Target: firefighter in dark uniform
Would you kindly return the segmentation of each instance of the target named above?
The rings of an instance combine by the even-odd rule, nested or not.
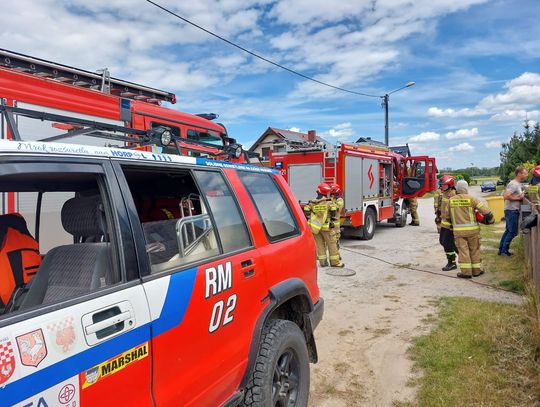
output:
[[[489,224],[494,223],[494,218],[490,210],[481,202],[476,198],[468,194],[468,186],[467,181],[461,180],[456,183],[457,194],[449,199],[449,213],[442,219],[452,224],[456,247],[459,251],[459,263],[460,271],[456,275],[461,278],[468,278],[480,276],[483,272],[481,268],[480,245],[480,227],[478,221],[478,217],[482,218],[482,223]],[[478,211],[481,215],[477,216]]]
[[[446,220],[449,216],[449,202],[450,198],[456,195],[455,185],[455,181],[453,177],[449,175],[444,175],[440,181],[440,185],[441,193],[439,197],[439,211],[438,213],[441,220],[440,225],[439,243],[443,246],[447,259],[447,264],[441,269],[444,271],[449,271],[457,269],[456,260],[456,249],[452,227],[452,224]]]
[[[335,237],[335,226],[332,219],[338,216],[338,209],[336,204],[332,202],[331,193],[331,187],[326,183],[321,183],[317,189],[317,198],[311,201],[303,208],[316,241],[317,256],[320,266],[324,267],[328,266],[328,259],[331,267],[344,267],[340,256]]]

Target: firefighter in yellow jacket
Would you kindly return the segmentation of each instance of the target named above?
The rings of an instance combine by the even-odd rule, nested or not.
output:
[[[344,206],[344,202],[341,196],[341,189],[339,185],[335,183],[330,184],[331,190],[331,196],[333,203],[337,206],[337,211],[336,216],[331,220],[334,224],[334,229],[335,233],[334,237],[338,244],[339,249],[339,242],[341,235],[341,228],[340,219],[341,211]]]
[[[526,190],[526,194],[525,197],[534,205],[540,205],[540,193],[539,189],[540,183],[540,164],[533,169],[532,174],[533,175],[528,187]]]
[[[452,197],[456,195],[455,182],[454,178],[449,175],[444,175],[440,181],[440,185],[441,193],[439,199],[439,216],[441,220],[440,224],[439,243],[443,246],[447,259],[447,264],[441,269],[444,271],[449,271],[457,269],[456,260],[456,254],[457,250],[453,233],[452,224],[445,219],[449,217],[449,202]]]
[[[330,196],[331,192],[331,187],[326,183],[321,183],[317,189],[317,198],[311,201],[303,208],[316,241],[317,252],[317,256],[320,266],[324,267],[328,266],[328,258],[332,267],[345,267],[341,260],[335,237],[335,226],[332,219],[335,218],[338,211],[337,205],[333,202]]]
[[[444,216],[443,221],[447,221],[451,223],[453,230],[456,246],[458,250],[460,271],[456,275],[461,278],[467,278],[476,277],[484,273],[481,269],[480,244],[480,227],[478,221],[480,218],[483,224],[492,224],[494,220],[492,213],[486,206],[476,198],[468,194],[468,183],[463,180],[459,180],[456,185],[457,194],[449,199],[449,213]]]

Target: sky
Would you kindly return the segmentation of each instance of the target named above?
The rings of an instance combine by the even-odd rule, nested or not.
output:
[[[536,0],[287,0],[204,0],[190,1],[156,0],[162,6],[240,45],[305,75],[349,90],[381,96],[414,81],[417,85],[391,94],[389,99],[390,145],[409,143],[413,154],[436,156],[439,168],[489,167],[499,165],[500,146],[516,132],[522,132],[525,119],[533,123],[540,119],[540,2]],[[338,91],[298,77],[255,58],[175,18],[143,0],[3,0],[0,18],[0,47],[10,50],[93,71],[107,67],[114,77],[177,93],[178,103],[169,107],[191,113],[215,112],[234,138],[248,148],[269,126],[305,132],[312,129],[332,143],[352,141],[364,136],[384,142],[384,110],[379,97],[371,98]]]

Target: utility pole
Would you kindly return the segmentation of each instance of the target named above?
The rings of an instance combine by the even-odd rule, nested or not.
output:
[[[385,111],[385,145],[389,146],[389,117],[388,119],[389,113],[389,95],[390,95],[401,90],[415,85],[415,82],[408,82],[406,85],[400,88],[394,90],[385,94],[385,95],[379,97],[382,99],[382,106],[384,107]]]

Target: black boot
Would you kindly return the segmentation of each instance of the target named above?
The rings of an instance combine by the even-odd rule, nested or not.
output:
[[[453,262],[449,261],[446,266],[445,266],[441,269],[444,271],[449,271],[457,269],[457,265],[454,260]]]

